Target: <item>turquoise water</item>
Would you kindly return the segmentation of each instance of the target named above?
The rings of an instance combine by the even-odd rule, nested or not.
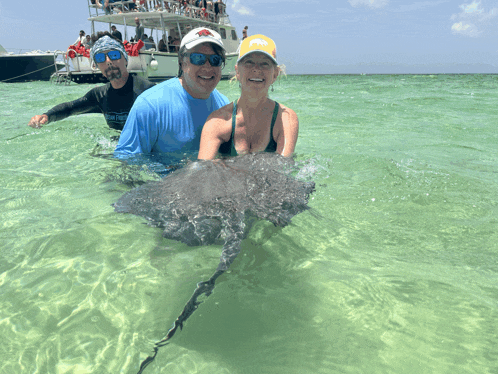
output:
[[[310,202],[311,210],[294,217],[292,225],[278,231],[263,221],[253,228],[230,272],[219,278],[216,288],[144,373],[296,373],[498,373],[498,143],[497,126],[498,75],[385,76],[289,76],[276,85],[272,97],[297,111],[300,121],[300,133],[296,153],[302,176],[314,178],[318,187]],[[83,96],[93,85],[54,86],[44,82],[0,85],[0,309],[0,373],[136,373],[141,361],[152,352],[153,344],[165,336],[199,281],[209,278],[217,265],[221,246],[190,247],[161,237],[161,230],[146,226],[143,218],[115,213],[110,205],[139,182],[159,178],[151,171],[93,155],[111,153],[115,145],[101,115],[83,115],[56,122],[37,130],[25,126],[31,117],[59,103]],[[237,98],[238,88],[225,81],[218,88],[231,99]]]

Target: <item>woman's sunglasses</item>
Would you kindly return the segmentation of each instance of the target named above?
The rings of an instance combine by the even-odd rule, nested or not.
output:
[[[200,53],[191,53],[189,54],[190,62],[194,65],[200,66],[205,64],[208,59],[211,66],[216,67],[217,67],[221,66],[224,62],[224,61],[223,57],[215,54],[209,54],[211,55]]]
[[[110,60],[119,60],[122,56],[121,52],[117,50],[113,50],[106,53],[98,53],[94,55],[94,59],[96,63],[102,63],[106,61],[106,56],[108,56]]]

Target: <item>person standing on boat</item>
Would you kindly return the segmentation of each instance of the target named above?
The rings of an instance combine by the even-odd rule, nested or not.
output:
[[[85,47],[88,49],[91,49],[93,47],[94,43],[90,35],[86,35],[86,43]]]
[[[115,157],[124,158],[134,154],[145,154],[183,151],[181,152],[197,151],[199,147],[200,136],[204,123],[211,112],[228,104],[228,99],[215,89],[221,78],[221,73],[225,58],[225,50],[220,35],[215,31],[201,27],[192,30],[182,39],[178,56],[179,68],[178,78],[172,79],[161,83],[139,96],[131,110],[115,151]]]
[[[145,26],[141,25],[140,20],[137,16],[135,19],[136,27],[136,32],[135,39],[136,41],[141,40],[144,34],[144,27]]]
[[[155,43],[151,42],[150,39],[147,34],[143,34],[142,39],[142,40],[144,44],[143,50],[148,50],[154,48],[155,50]]]
[[[117,39],[122,42],[123,41],[122,36],[122,35],[117,29],[115,25],[112,25],[111,28],[112,31],[111,34],[113,36]]]
[[[91,51],[91,59],[110,82],[105,85],[93,88],[84,96],[76,100],[57,105],[44,114],[32,117],[28,125],[34,128],[38,128],[42,125],[61,120],[73,115],[89,113],[103,113],[109,127],[118,130],[122,130],[133,104],[138,96],[154,84],[141,77],[130,75],[127,70],[128,58],[122,43],[111,37],[107,31],[95,43]]]
[[[150,48],[157,50],[157,47],[155,43],[152,34],[148,39],[148,43],[150,44]]]
[[[218,0],[214,3],[215,15],[215,22],[219,22],[219,18],[223,15],[224,11],[224,5],[222,1],[223,0]]]
[[[85,31],[84,30],[80,30],[79,36],[76,41],[75,41],[73,45],[77,46],[78,42],[82,42],[80,43],[82,44],[86,43]]]
[[[242,39],[240,39],[239,45],[236,52],[239,54],[242,43],[248,36],[247,31],[248,33],[248,26],[245,26],[243,30],[242,31]]]
[[[119,0],[105,0],[104,2],[104,6],[105,14],[108,15],[114,14],[113,13],[113,6],[109,4],[117,3],[120,3],[120,4],[116,6],[119,10],[120,8],[120,12],[123,12],[124,10],[124,9]]]
[[[228,105],[212,113],[208,119],[202,131],[198,159],[213,160],[217,155],[228,156],[258,152],[275,152],[287,157],[292,156],[298,136],[298,129],[299,125],[296,113],[291,109],[272,100],[268,96],[268,92],[279,75],[280,71],[276,58],[276,46],[273,40],[263,35],[255,35],[245,39],[241,45],[238,59],[235,66],[236,76],[241,88],[241,95],[239,99]]]
[[[168,52],[168,49],[165,40],[165,35],[163,35],[163,37],[159,40],[158,45],[158,51],[163,52]]]

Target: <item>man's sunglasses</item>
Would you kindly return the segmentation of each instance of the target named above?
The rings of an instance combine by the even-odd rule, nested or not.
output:
[[[221,66],[224,62],[224,61],[223,57],[215,54],[211,54],[195,53],[191,53],[189,54],[190,62],[194,65],[200,66],[205,64],[209,58],[209,62],[212,67],[217,67]]]
[[[117,50],[113,50],[106,53],[98,53],[94,55],[94,59],[96,63],[102,63],[106,61],[106,56],[108,56],[110,60],[119,60],[122,56],[121,52]]]

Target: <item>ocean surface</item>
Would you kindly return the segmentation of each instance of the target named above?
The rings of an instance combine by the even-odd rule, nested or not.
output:
[[[301,122],[296,154],[301,176],[316,181],[316,191],[310,200],[311,209],[294,217],[292,225],[278,230],[262,221],[252,229],[229,273],[220,276],[214,291],[143,373],[213,374],[426,373],[498,374],[498,75],[365,75],[361,76],[289,76],[277,83],[271,97],[295,110]],[[109,156],[117,145],[101,114],[80,115],[36,129],[26,126],[30,118],[57,104],[80,97],[94,85],[59,86],[44,82],[0,84],[0,374],[136,373],[142,360],[152,353],[153,344],[164,337],[198,283],[210,277],[217,265],[222,246],[191,247],[161,237],[162,229],[146,226],[144,218],[115,212],[111,204],[139,183],[160,178],[149,167],[127,166]],[[233,100],[238,96],[239,87],[223,80],[217,88]]]

